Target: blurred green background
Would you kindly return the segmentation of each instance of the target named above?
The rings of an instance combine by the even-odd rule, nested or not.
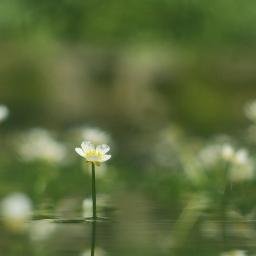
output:
[[[0,124],[0,198],[18,191],[24,193],[30,198],[34,208],[34,218],[73,218],[81,214],[82,202],[85,197],[90,198],[91,178],[86,166],[73,150],[83,139],[90,138],[96,142],[110,144],[112,159],[101,169],[97,182],[99,194],[107,195],[112,203],[105,199],[104,214],[117,219],[119,224],[114,227],[109,223],[102,227],[100,239],[111,255],[168,255],[175,249],[176,255],[218,255],[222,252],[237,249],[255,252],[255,227],[245,224],[249,217],[255,218],[255,165],[254,154],[256,147],[256,108],[246,112],[245,105],[256,97],[256,2],[252,0],[244,1],[217,0],[213,1],[195,0],[110,0],[106,1],[98,0],[43,0],[0,0],[0,104],[6,105],[10,112],[8,118]],[[27,233],[19,237],[13,237],[7,227],[0,235],[0,245],[6,255],[89,255],[77,253],[82,250],[84,237],[78,232],[71,233],[74,248],[67,254],[68,249],[64,246],[69,237],[54,236],[59,246],[46,242],[46,247],[31,248]],[[236,148],[243,148],[239,153],[239,174],[231,177],[232,191],[226,194],[226,185],[231,186],[223,175],[228,168],[219,160],[220,146],[227,142]],[[210,221],[214,220],[242,221],[233,227],[215,227]],[[213,172],[206,178],[202,172],[206,169]],[[171,221],[163,228],[163,222],[170,217]],[[134,231],[141,240],[132,239]],[[132,225],[143,220],[143,226]],[[194,243],[186,244],[191,238]],[[210,236],[206,235],[207,225]]]
[[[190,132],[202,135],[208,135],[216,132],[226,132],[237,131],[245,122],[241,109],[245,101],[255,97],[255,17],[256,1],[223,1],[219,0],[212,2],[196,0],[186,1],[181,0],[101,1],[84,1],[78,0],[54,1],[2,0],[0,5],[1,57],[1,86],[0,101],[8,105],[13,113],[8,125],[9,128],[25,127],[38,125],[62,129],[77,124],[87,122],[106,127],[114,131],[129,133],[126,127],[154,131],[170,122],[176,122]]]

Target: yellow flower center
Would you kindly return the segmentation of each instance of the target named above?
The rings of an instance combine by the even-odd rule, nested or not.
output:
[[[90,161],[90,158],[92,158],[96,160],[96,159],[100,159],[104,156],[103,155],[101,152],[94,150],[89,150],[91,151],[87,151],[85,155],[85,158],[88,158]]]

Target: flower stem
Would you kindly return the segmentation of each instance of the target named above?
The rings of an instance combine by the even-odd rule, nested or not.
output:
[[[93,218],[95,221],[97,217],[96,214],[96,189],[95,174],[95,165],[96,164],[92,163],[92,193],[93,209]]]

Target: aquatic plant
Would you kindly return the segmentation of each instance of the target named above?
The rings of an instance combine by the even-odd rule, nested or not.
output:
[[[93,220],[97,219],[96,210],[96,192],[95,171],[95,165],[100,166],[100,164],[110,159],[111,157],[112,156],[106,153],[109,152],[110,148],[107,144],[103,144],[96,146],[89,141],[82,142],[81,147],[82,148],[75,148],[75,151],[81,156],[87,160],[85,161],[91,164],[92,176],[92,190],[93,210]]]

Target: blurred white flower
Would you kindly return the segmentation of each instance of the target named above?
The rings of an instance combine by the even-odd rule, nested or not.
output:
[[[8,116],[9,114],[9,109],[4,105],[0,105],[0,122],[4,121]]]
[[[227,144],[221,145],[217,145],[213,144],[206,147],[201,150],[199,154],[199,160],[205,168],[209,168],[214,166],[220,162],[224,160],[228,163],[228,171],[229,171],[228,175],[230,180],[234,182],[252,179],[254,175],[254,165],[252,160],[249,156],[248,150],[243,149],[235,150],[231,145]]]
[[[23,136],[22,140],[19,144],[19,150],[20,154],[23,158],[26,161],[41,160],[51,162],[55,162],[59,163],[66,159],[66,149],[63,144],[57,142],[47,130],[39,128],[35,128],[37,129],[33,129]]]
[[[246,104],[244,109],[246,117],[252,121],[252,122],[256,122],[256,100],[255,100],[251,102]]]
[[[245,251],[241,250],[232,250],[234,251],[225,252],[220,255],[222,256],[246,256],[247,255]]]
[[[100,165],[101,163],[106,161],[110,159],[111,157],[112,156],[105,153],[109,152],[110,148],[109,146],[105,144],[99,145],[96,148],[90,141],[86,141],[81,144],[81,148],[75,148],[75,151],[81,156],[85,158],[87,162],[95,163],[96,165]]]
[[[107,255],[105,251],[103,249],[96,247],[94,251],[94,256],[105,256]],[[91,250],[87,250],[83,252],[82,251],[81,256],[91,256]]]
[[[93,212],[93,204],[92,199],[88,198],[87,198],[83,200],[82,206],[83,212],[83,216],[84,218],[88,218],[92,216]]]
[[[212,166],[219,162],[220,161],[229,161],[229,162],[234,160],[236,153],[234,147],[227,143],[223,144],[211,144],[203,148],[199,153],[199,160],[206,166]]]
[[[98,128],[88,127],[89,128],[85,128],[81,129],[81,134],[84,141],[90,141],[94,144],[107,144],[111,142],[111,139],[109,134],[108,134],[104,131]]]
[[[46,219],[44,220],[39,220],[33,221],[30,225],[30,234],[31,240],[36,241],[42,241],[48,239],[56,229],[56,224],[51,222],[49,222],[51,221]]]
[[[85,198],[82,203],[83,216],[84,218],[88,218],[92,216],[93,212],[93,203],[91,198]],[[109,206],[109,199],[106,195],[102,194],[97,197],[97,205],[99,210],[105,207]]]
[[[233,159],[235,154],[235,150],[234,149],[231,145],[227,144],[225,144],[222,146],[222,150],[221,154],[224,160],[229,161]]]
[[[233,163],[231,167],[229,177],[230,175],[230,180],[234,181],[235,182],[237,181],[248,180],[254,177],[254,167],[252,159],[249,156],[249,155],[248,151],[244,149],[239,149],[235,154],[232,160],[232,164]]]
[[[248,151],[245,149],[242,149],[238,150],[234,156],[234,157],[233,161],[237,164],[242,165],[247,163],[249,159],[248,155]]]
[[[222,146],[218,144],[212,144],[205,147],[199,152],[199,157],[198,155],[199,160],[203,165],[203,166],[207,167],[211,167],[215,165],[216,163],[220,161],[221,157],[222,150]]]
[[[25,229],[26,227],[27,222],[30,218],[32,214],[32,203],[31,201],[25,194],[21,193],[13,193],[4,198],[1,203],[1,213],[3,221],[7,228],[8,228],[13,231],[21,231]]]

